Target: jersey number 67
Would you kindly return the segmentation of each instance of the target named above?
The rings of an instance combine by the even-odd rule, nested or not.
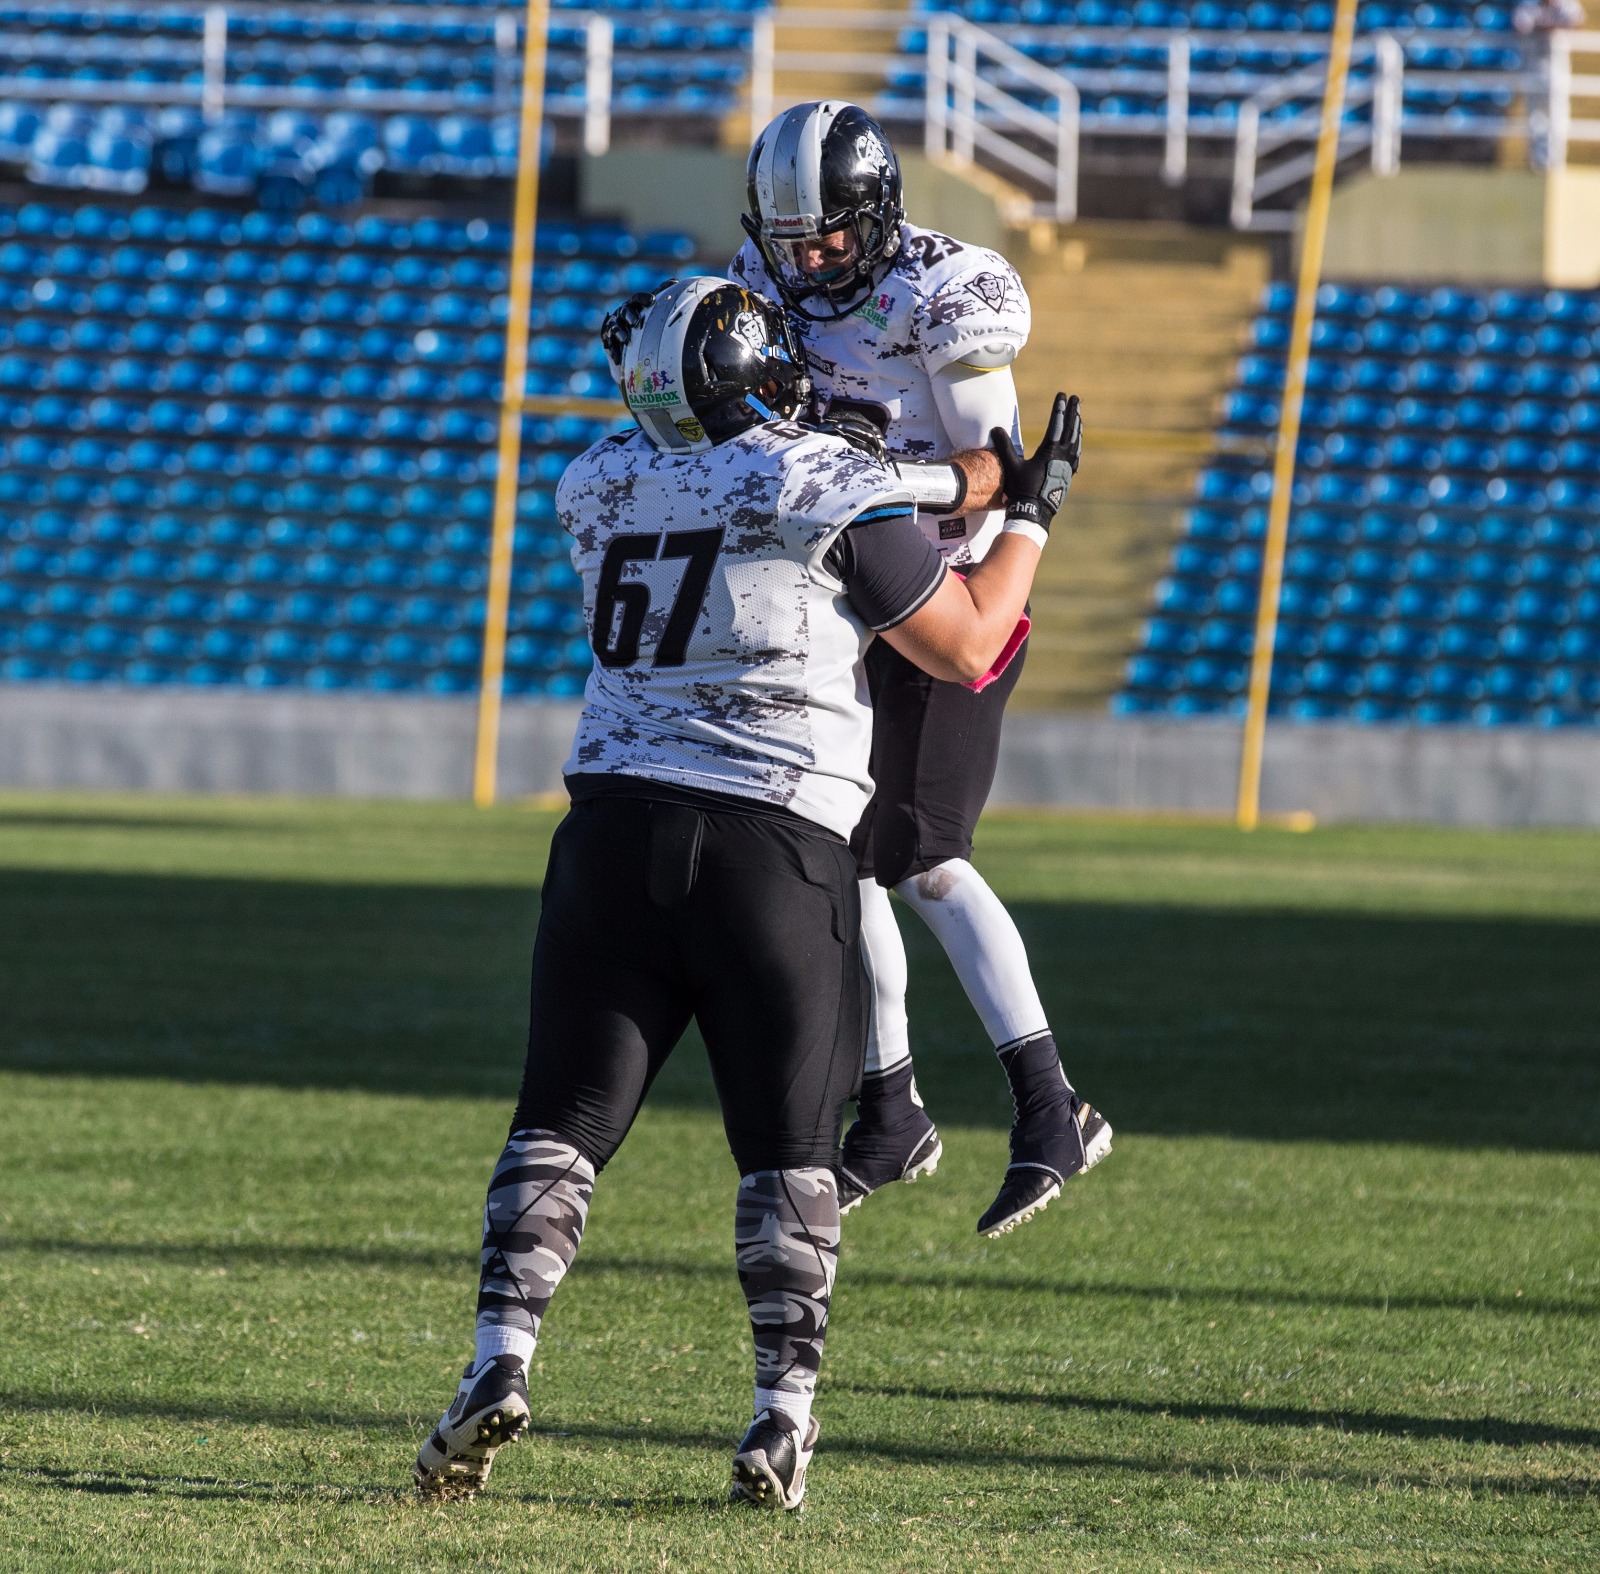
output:
[[[592,644],[597,659],[605,668],[626,668],[639,662],[641,633],[651,605],[650,587],[638,580],[623,581],[624,566],[632,562],[686,560],[686,565],[650,664],[656,668],[684,665],[688,641],[698,622],[724,532],[722,528],[654,534],[622,534],[609,542],[599,572],[593,620]]]

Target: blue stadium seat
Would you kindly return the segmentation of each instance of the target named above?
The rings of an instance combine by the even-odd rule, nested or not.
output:
[[[348,268],[355,231],[319,216],[311,228],[256,211],[100,208],[93,213],[40,210],[0,245],[0,264],[33,285],[49,261],[48,287],[0,335],[1,420],[13,409],[35,424],[7,439],[0,500],[38,506],[52,499],[78,538],[18,543],[8,557],[7,602],[24,605],[31,585],[59,590],[50,615],[71,643],[92,628],[96,640],[34,660],[75,661],[82,682],[114,670],[126,681],[202,684],[310,681],[311,651],[261,644],[266,627],[306,633],[345,617],[344,601],[319,601],[307,567],[327,537],[326,556],[351,566],[446,638],[481,606],[491,440],[501,336],[483,327],[486,295],[504,288],[504,225],[387,225],[386,237],[423,238],[422,253],[371,253],[369,268]],[[574,692],[589,656],[568,637],[576,587],[552,523],[549,491],[572,451],[605,432],[605,422],[534,425],[519,507],[517,587],[527,693]],[[403,335],[366,326],[365,303],[404,260],[418,261],[410,286],[441,320],[433,380],[397,401],[395,384],[422,324],[402,318]],[[639,252],[633,239],[600,227],[577,230],[572,283],[594,290],[574,322],[590,323],[620,279],[616,264]],[[328,436],[312,424],[331,395],[382,424]],[[404,688],[425,682],[426,663],[390,657],[382,681]],[[177,632],[156,650],[129,648],[128,637],[146,625]],[[348,557],[331,541],[346,520],[371,536]],[[475,649],[463,665],[442,667],[441,689],[474,682]],[[443,523],[461,524],[464,556],[431,555],[447,544]],[[390,519],[403,525],[381,553],[376,535]],[[150,605],[149,593],[171,591],[195,598]],[[408,484],[432,489],[412,515]],[[659,249],[682,257],[681,235]],[[422,596],[402,592],[431,576]],[[348,577],[338,595],[363,593]]]
[[[1534,625],[1514,624],[1502,628],[1499,638],[1499,652],[1510,661],[1547,665],[1556,660],[1560,649],[1559,639],[1551,629]]]
[[[1546,515],[1535,520],[1532,530],[1532,538],[1535,542],[1556,552],[1578,554],[1591,552],[1596,544],[1591,530],[1574,520]]]
[[[1560,603],[1563,599],[1559,593],[1577,588],[1582,579],[1582,569],[1576,560],[1562,554],[1536,552],[1525,557],[1523,565],[1524,583],[1535,588],[1525,593],[1545,595],[1553,603]]]
[[[1578,397],[1600,386],[1590,333],[1600,318],[1600,298],[1581,292],[1435,290],[1426,297],[1393,287],[1367,292],[1336,285],[1324,291],[1322,344],[1335,352],[1352,325],[1367,321],[1366,344],[1412,360],[1314,361],[1312,385],[1358,390],[1344,399],[1309,398],[1282,611],[1287,627],[1335,616],[1297,655],[1282,645],[1274,665],[1274,713],[1397,720],[1410,712],[1423,724],[1565,724],[1584,712],[1570,682],[1559,699],[1541,698],[1556,659],[1591,659],[1597,650],[1581,631],[1600,624],[1600,569],[1592,520],[1600,511],[1600,402]],[[1144,647],[1153,656],[1188,657],[1177,692],[1158,701],[1173,714],[1208,714],[1229,703],[1198,659],[1227,652],[1229,617],[1248,618],[1255,593],[1247,564],[1217,566],[1217,552],[1239,539],[1243,509],[1254,506],[1258,481],[1236,460],[1221,460],[1204,470],[1171,578],[1158,587],[1158,616],[1147,623]],[[1244,357],[1224,409],[1224,423],[1245,431],[1266,429],[1274,415],[1282,362],[1266,355]],[[1290,291],[1269,290],[1254,335],[1264,347],[1282,344]],[[1351,708],[1344,667],[1370,662],[1375,653],[1393,670]],[[1419,699],[1419,672],[1431,659],[1438,667],[1429,696]],[[1405,581],[1391,592],[1389,582],[1403,565]]]
[[[1353,579],[1337,585],[1332,594],[1330,608],[1332,614],[1345,618],[1373,621],[1380,621],[1391,614],[1393,600],[1386,583]]]
[[[192,179],[196,189],[219,196],[244,197],[254,193],[260,168],[253,126],[243,120],[208,128],[199,136]]]

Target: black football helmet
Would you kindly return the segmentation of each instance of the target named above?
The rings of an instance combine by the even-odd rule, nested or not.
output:
[[[747,163],[748,212],[741,217],[742,225],[759,248],[775,285],[790,308],[813,321],[841,319],[862,304],[891,268],[901,246],[902,178],[897,157],[879,122],[856,104],[827,101],[797,105],[774,119],[756,140]],[[818,239],[842,232],[849,238],[848,255],[834,262],[819,254]]]
[[[799,414],[810,402],[812,389],[805,356],[784,311],[775,303],[724,279],[700,277],[668,283],[642,308],[635,297],[618,310],[631,311],[626,338],[610,318],[601,330],[610,356],[615,348],[621,389],[628,408],[654,446],[667,453],[704,451],[758,424]]]

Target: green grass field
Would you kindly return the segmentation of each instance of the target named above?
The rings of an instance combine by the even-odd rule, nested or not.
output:
[[[1075,1080],[1117,1124],[1116,1153],[1038,1221],[996,1244],[972,1231],[1003,1167],[1008,1109],[999,1072],[942,959],[911,916],[913,1031],[924,1090],[947,1140],[938,1177],[873,1199],[847,1223],[808,1510],[781,1520],[724,1506],[727,1459],[748,1413],[749,1340],[730,1258],[733,1177],[698,1046],[683,1045],[597,1195],[583,1252],[547,1323],[534,1370],[534,1436],[502,1456],[489,1491],[469,1506],[423,1507],[410,1496],[409,1463],[469,1352],[478,1213],[520,1071],[526,965],[551,814],[526,810],[11,796],[0,810],[0,1568],[719,1570],[1595,1570],[1600,1547],[1600,836],[1337,829],[1308,835],[993,818],[978,857],[1023,924]]]

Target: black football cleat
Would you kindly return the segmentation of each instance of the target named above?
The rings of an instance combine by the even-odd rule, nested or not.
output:
[[[846,1134],[835,1167],[841,1216],[850,1211],[875,1190],[897,1181],[912,1182],[935,1171],[942,1155],[942,1142],[917,1093],[912,1065],[908,1062],[888,1072],[864,1078],[856,1119]]]
[[[733,1460],[729,1503],[743,1503],[774,1510],[797,1510],[805,1495],[806,1473],[821,1430],[814,1416],[809,1419],[803,1442],[796,1422],[781,1412],[766,1409],[753,1421]]]
[[[995,1239],[1028,1221],[1059,1195],[1064,1184],[1073,1176],[1092,1167],[1111,1152],[1112,1127],[1096,1109],[1071,1092],[1068,1102],[1022,1117],[1012,1129],[1011,1159],[995,1201],[977,1222],[978,1233]]]
[[[478,1371],[469,1361],[454,1401],[419,1453],[413,1471],[418,1493],[428,1500],[447,1501],[471,1498],[485,1485],[498,1449],[517,1440],[525,1431],[531,1418],[523,1363],[512,1355],[495,1356]]]

